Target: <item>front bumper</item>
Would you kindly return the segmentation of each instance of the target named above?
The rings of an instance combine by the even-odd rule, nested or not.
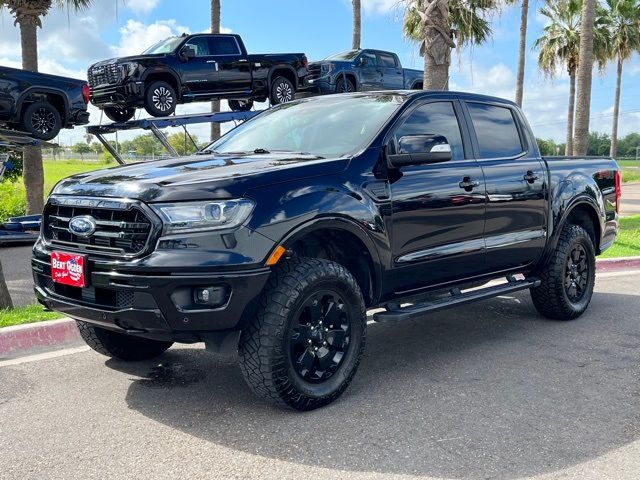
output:
[[[54,283],[51,278],[50,261],[41,255],[32,257],[32,266],[35,292],[37,300],[50,309],[62,312],[70,317],[113,330],[155,338],[173,339],[179,341],[198,341],[198,334],[215,331],[240,329],[253,312],[256,301],[264,287],[270,274],[270,268],[233,271],[212,271],[195,274],[152,273],[138,274],[120,271],[114,261],[114,269],[96,269],[89,272],[89,286],[84,288],[72,287]],[[202,287],[212,285],[225,285],[228,293],[223,304],[216,308],[207,308],[191,304],[188,296],[179,294],[197,286]]]
[[[144,92],[143,83],[130,81],[122,84],[114,85],[103,85],[91,89],[91,102],[95,105],[101,107],[115,106],[119,107],[126,106],[139,106],[143,104],[144,96]]]

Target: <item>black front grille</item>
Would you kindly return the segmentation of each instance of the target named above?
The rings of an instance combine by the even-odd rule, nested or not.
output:
[[[96,66],[89,69],[88,74],[88,82],[90,87],[94,88],[105,85],[111,85],[118,84],[121,79],[121,74],[120,67],[115,64],[108,65]]]
[[[45,208],[43,220],[43,231],[45,240],[53,246],[58,246],[67,250],[71,250],[102,254],[112,256],[133,256],[141,253],[147,245],[152,229],[152,222],[142,210],[135,206],[127,205],[125,209],[110,209],[49,203]],[[73,233],[69,228],[69,221],[76,216],[91,216],[95,222],[97,229],[89,236],[81,236]]]
[[[308,79],[313,79],[317,78],[321,76],[321,66],[319,65],[310,64],[308,68],[309,76],[308,74]]]

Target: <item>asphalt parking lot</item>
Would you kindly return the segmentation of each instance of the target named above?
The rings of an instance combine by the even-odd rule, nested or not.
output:
[[[366,355],[352,385],[340,400],[326,408],[302,414],[269,406],[251,396],[234,361],[216,358],[197,347],[176,346],[154,361],[128,364],[108,359],[88,350],[46,359],[0,364],[0,479],[91,478],[414,478],[638,478],[640,459],[640,272],[600,273],[591,307],[583,317],[573,322],[552,322],[537,315],[526,293],[502,297],[398,325],[370,324]]]

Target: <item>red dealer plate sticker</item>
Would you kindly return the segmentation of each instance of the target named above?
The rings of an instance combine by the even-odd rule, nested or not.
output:
[[[78,287],[85,287],[85,257],[82,255],[53,251],[51,254],[51,272],[52,280],[57,283]]]

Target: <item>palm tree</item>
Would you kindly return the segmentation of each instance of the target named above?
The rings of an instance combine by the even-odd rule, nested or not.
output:
[[[220,25],[221,9],[220,0],[211,0],[211,33],[220,33]],[[221,132],[219,123],[212,122],[210,130],[210,140],[213,141],[219,138]],[[213,100],[211,103],[211,112],[216,113],[220,111],[220,100]]]
[[[596,4],[596,0],[583,0],[581,12],[579,61],[577,73],[576,113],[575,118],[574,143],[573,155],[581,156],[586,155],[588,146],[588,142],[592,77],[592,72],[594,60],[594,39]]]
[[[460,48],[469,44],[481,44],[489,38],[492,32],[489,22],[484,15],[495,9],[499,8],[500,0],[406,0],[407,3],[404,18],[403,30],[406,37],[420,44],[420,53],[424,58],[424,74],[423,89],[444,90],[448,88],[449,72],[451,53],[452,48]]]
[[[526,50],[526,41],[528,17],[529,0],[522,0],[521,7],[520,38],[519,36],[519,53],[517,74],[516,87],[515,101],[521,108],[523,100],[523,94],[524,74]]]
[[[359,50],[361,45],[361,0],[352,0],[353,12],[353,25],[352,50]]]
[[[0,260],[0,310],[5,309],[9,309],[13,308],[13,304],[6,284],[3,272],[2,264]]]
[[[606,10],[605,16],[611,39],[608,52],[611,59],[617,62],[617,73],[611,139],[610,156],[615,158],[617,154],[618,123],[622,74],[624,62],[629,59],[633,52],[640,50],[640,2],[636,0],[605,0]]]
[[[15,19],[14,24],[18,25],[20,32],[23,70],[38,71],[38,57],[37,28],[42,26],[42,19],[54,5],[60,8],[71,8],[77,11],[85,9],[91,4],[91,0],[0,0],[0,9],[6,8]],[[23,154],[23,180],[26,190],[27,214],[37,214],[43,211],[44,193],[44,177],[41,148],[36,147],[25,147]]]

